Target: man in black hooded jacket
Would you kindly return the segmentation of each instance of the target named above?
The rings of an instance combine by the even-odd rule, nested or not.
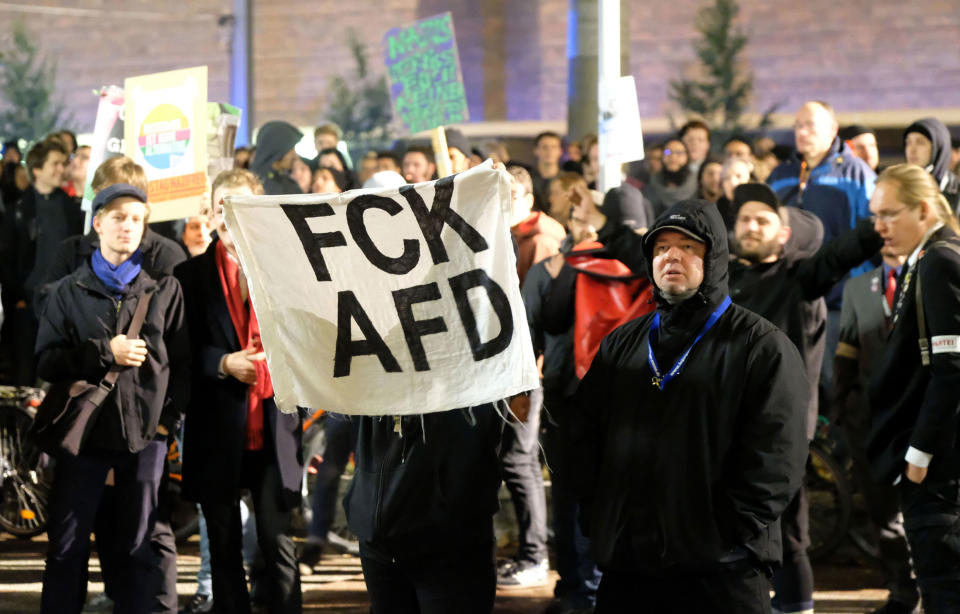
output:
[[[301,194],[301,190],[297,183],[290,177],[290,171],[295,160],[298,156],[294,148],[303,137],[302,133],[293,125],[282,121],[271,121],[263,125],[258,133],[256,144],[256,149],[250,170],[258,177],[262,184],[266,195]]]
[[[957,212],[960,205],[960,178],[950,169],[951,151],[951,135],[948,128],[938,119],[930,117],[918,120],[909,126],[904,134],[904,147],[907,163],[922,167],[935,178],[941,192],[947,200],[953,212]]]
[[[853,230],[822,247],[823,227],[818,218],[810,212],[782,205],[773,190],[764,184],[742,184],[734,190],[733,208],[736,215],[735,231],[737,258],[729,264],[731,298],[735,303],[761,315],[781,329],[802,354],[808,383],[807,436],[812,439],[818,415],[817,382],[825,347],[825,306],[823,296],[853,267],[861,263],[879,250],[881,242],[868,220],[863,221]],[[812,609],[813,576],[806,550],[809,545],[806,496],[802,488],[783,514],[784,570],[776,576],[777,604],[784,612],[802,612]],[[642,239],[628,229],[608,224],[602,215],[581,206],[576,215],[585,215],[600,231],[600,239],[614,255],[636,271],[644,269]]]
[[[809,391],[801,358],[790,340],[773,325],[740,306],[730,304],[727,288],[727,231],[718,210],[707,201],[685,200],[665,211],[643,239],[643,253],[656,288],[657,311],[615,329],[603,342],[577,392],[581,420],[583,523],[591,539],[595,558],[604,573],[597,596],[597,613],[628,611],[685,612],[704,611],[748,613],[771,611],[764,572],[781,558],[779,517],[800,486],[807,450],[806,413]]]

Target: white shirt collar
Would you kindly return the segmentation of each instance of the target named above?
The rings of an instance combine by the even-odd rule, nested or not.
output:
[[[925,234],[918,245],[908,258],[907,263],[910,267],[913,267],[919,257],[919,253],[932,235],[935,232],[944,226],[940,221],[936,225],[929,230]]]

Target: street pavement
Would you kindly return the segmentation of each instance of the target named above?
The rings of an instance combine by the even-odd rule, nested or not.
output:
[[[816,612],[824,614],[864,613],[883,604],[887,591],[880,589],[880,577],[851,548],[839,551],[828,566],[818,566],[815,570],[818,590],[815,595]],[[45,535],[29,540],[20,540],[0,534],[0,614],[33,614],[39,610],[43,560],[47,545]],[[359,559],[346,555],[332,555],[325,558],[312,575],[302,578],[305,611],[366,614],[369,610]],[[550,601],[556,574],[551,571],[550,584],[539,588],[498,592],[495,610],[497,614],[531,614],[541,612]],[[178,591],[184,604],[196,589],[195,576],[199,566],[198,544],[196,536],[181,548],[178,560]],[[90,596],[104,590],[95,554],[90,561]]]

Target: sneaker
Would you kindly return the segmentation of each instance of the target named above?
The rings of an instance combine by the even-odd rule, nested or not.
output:
[[[499,568],[504,572],[498,573],[497,582],[497,587],[503,589],[518,589],[545,585],[548,581],[548,560],[543,560],[538,563],[532,563],[525,561],[509,561]]]
[[[342,536],[331,530],[327,535],[327,542],[329,546],[342,554],[347,554],[359,557],[359,542]]]
[[[82,611],[85,613],[102,612],[112,612],[114,608],[114,603],[105,593],[101,593],[88,600],[88,601]]]
[[[178,614],[198,614],[211,612],[213,607],[213,596],[200,593],[196,593]]]

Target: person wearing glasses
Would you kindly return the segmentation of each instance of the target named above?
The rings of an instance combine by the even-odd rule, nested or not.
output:
[[[652,175],[650,181],[647,185],[644,194],[652,203],[654,214],[658,216],[669,207],[680,201],[692,198],[696,195],[698,187],[697,180],[697,173],[690,168],[686,146],[678,137],[667,141],[663,148],[663,166],[660,171]]]
[[[960,611],[960,482],[960,449],[958,445],[960,388],[960,226],[932,176],[920,166],[905,164],[887,168],[880,176],[870,206],[876,229],[890,253],[908,258],[898,279],[892,310],[892,325],[884,352],[868,385],[872,424],[866,450],[875,475],[881,483],[898,486],[900,507],[925,613],[934,614]]]

